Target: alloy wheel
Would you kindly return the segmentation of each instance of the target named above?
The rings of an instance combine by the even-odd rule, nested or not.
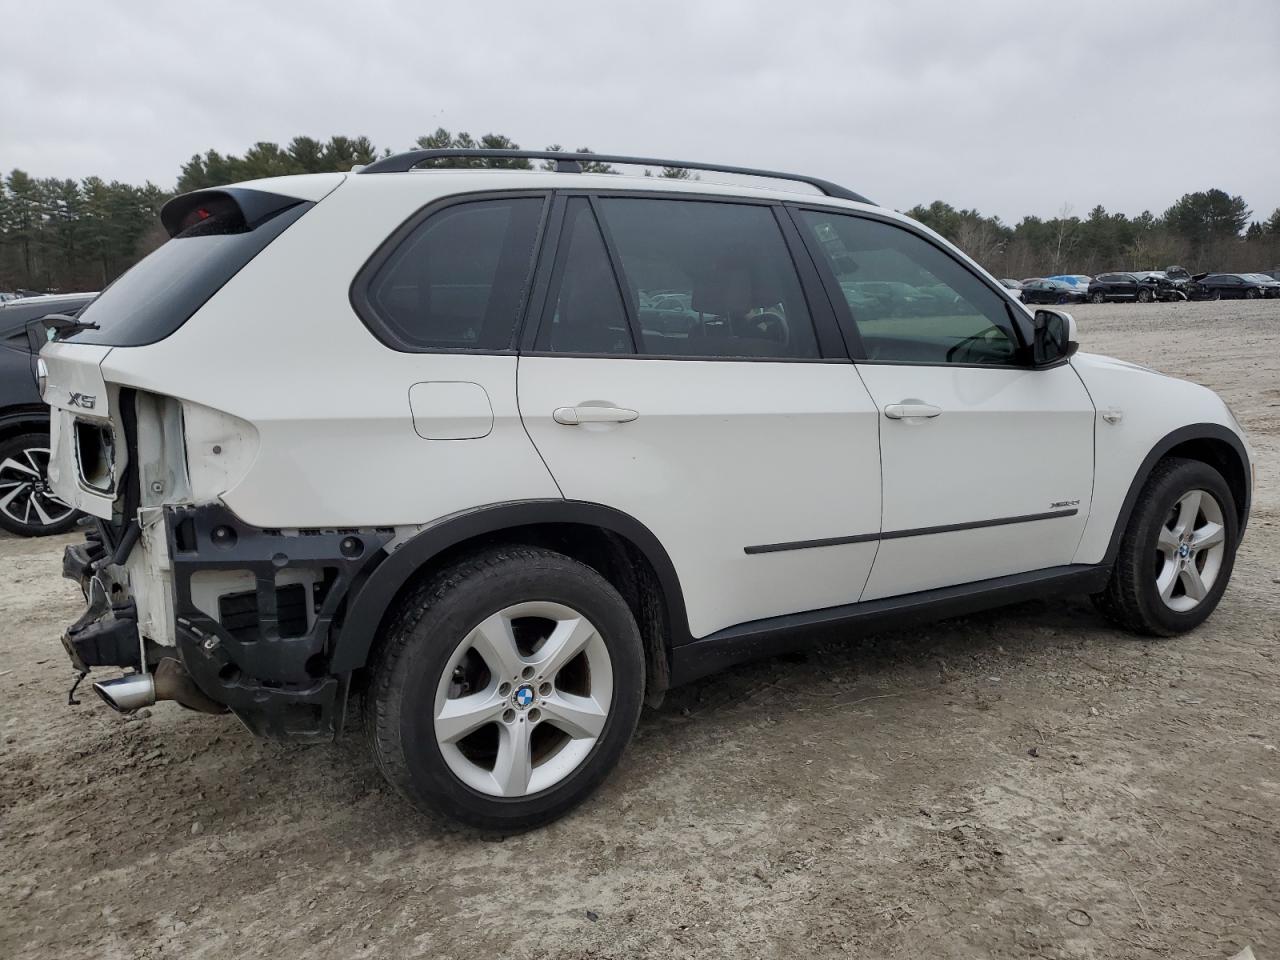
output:
[[[1155,566],[1157,591],[1165,605],[1176,612],[1185,613],[1195,608],[1211,591],[1221,571],[1226,552],[1226,532],[1221,505],[1211,493],[1202,489],[1194,489],[1184,494],[1174,505],[1159,531],[1156,548]]]
[[[571,607],[550,601],[534,601],[508,606],[480,622],[456,647],[438,683],[433,715],[436,740],[447,766],[461,781],[479,793],[514,799],[540,792],[560,782],[582,766],[605,729],[613,696],[613,669],[607,646],[595,626]]]
[[[66,519],[74,509],[56,496],[49,487],[47,474],[50,452],[47,448],[27,447],[0,462],[0,512],[16,523],[38,527],[50,527]]]

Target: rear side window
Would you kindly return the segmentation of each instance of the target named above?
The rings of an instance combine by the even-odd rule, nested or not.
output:
[[[597,223],[588,201],[583,198],[574,198],[568,202],[561,238],[560,262],[552,278],[548,319],[540,327],[535,349],[548,352],[623,355],[634,354],[635,348],[619,286]]]
[[[544,203],[542,198],[526,197],[465,202],[440,209],[409,231],[374,273],[355,303],[371,329],[390,346],[404,350],[504,350],[510,348],[533,265],[534,248]]]
[[[140,346],[156,342],[172,334],[229,280],[314,204],[252,191],[240,191],[238,199],[227,193],[213,194],[202,206],[193,201],[199,194],[178,199],[190,208],[171,227],[173,234],[170,239],[111,284],[77,318],[99,326],[73,335],[74,342],[121,346]],[[250,209],[253,220],[246,220],[244,209]]]
[[[624,289],[637,313],[640,354],[715,358],[812,359],[820,356],[813,323],[796,270],[772,209],[767,206],[705,201],[631,198],[604,198],[599,201],[605,228],[617,252]]]

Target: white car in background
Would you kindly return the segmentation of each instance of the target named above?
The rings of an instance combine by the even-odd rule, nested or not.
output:
[[[813,635],[846,636],[1062,592],[1092,593],[1106,616],[1142,634],[1171,635],[1195,628],[1222,598],[1249,512],[1253,466],[1240,426],[1213,391],[1135,365],[1077,352],[1074,321],[1057,310],[1025,311],[999,282],[937,234],[844,188],[813,178],[690,163],[593,155],[591,161],[774,176],[789,189],[583,173],[572,154],[422,150],[385,158],[356,173],[283,177],[200,191],[170,200],[161,218],[172,239],[110,286],[79,318],[87,326],[42,348],[52,420],[51,482],[58,497],[98,520],[86,544],[67,548],[63,571],[83,585],[88,607],[62,640],[76,667],[128,669],[93,686],[117,710],[169,699],[205,712],[231,710],[255,733],[312,741],[340,734],[349,696],[360,698],[368,740],[382,772],[416,804],[488,829],[519,830],[557,818],[593,792],[619,759],[647,698],[740,661],[788,650]],[[556,160],[554,171],[414,168],[457,155]],[[646,290],[672,298],[658,310]]]

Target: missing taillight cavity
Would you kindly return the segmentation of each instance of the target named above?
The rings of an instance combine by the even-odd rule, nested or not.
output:
[[[103,493],[112,493],[115,485],[115,445],[113,432],[109,426],[85,421],[75,421],[76,450],[81,482],[92,490]]]

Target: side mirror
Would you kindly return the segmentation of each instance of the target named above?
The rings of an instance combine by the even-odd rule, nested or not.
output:
[[[1033,323],[1032,363],[1036,367],[1055,366],[1065,361],[1078,350],[1076,323],[1070,314],[1056,310],[1042,309],[1035,312]]]

